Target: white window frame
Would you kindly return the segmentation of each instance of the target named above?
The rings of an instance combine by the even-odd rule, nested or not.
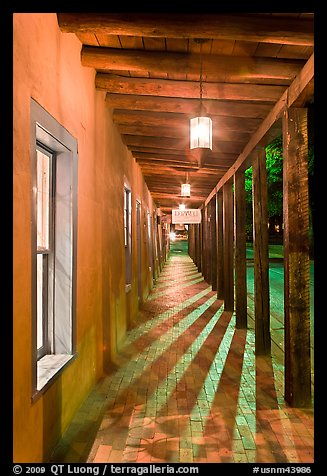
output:
[[[131,290],[132,276],[132,195],[131,188],[125,181],[124,186],[124,202],[123,206],[124,210],[124,236],[125,258],[125,291],[127,292]]]
[[[32,168],[32,307],[32,402],[45,392],[62,371],[76,356],[76,286],[77,200],[77,169],[78,155],[76,139],[31,97],[31,110],[30,149]],[[51,196],[49,232],[49,243],[47,265],[44,269],[43,276],[46,282],[42,299],[45,303],[45,336],[46,344],[42,352],[38,352],[37,335],[38,312],[37,299],[37,256],[42,253],[37,248],[37,152],[38,148],[42,152],[51,156],[53,182]]]

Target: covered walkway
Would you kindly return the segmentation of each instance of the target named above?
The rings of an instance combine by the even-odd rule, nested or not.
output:
[[[313,409],[290,408],[284,401],[284,366],[273,345],[271,356],[256,356],[254,352],[254,329],[250,318],[248,329],[235,329],[235,313],[223,311],[223,303],[204,279],[186,252],[186,243],[180,243],[172,246],[168,259],[154,288],[139,314],[136,326],[128,333],[126,343],[120,355],[117,367],[94,388],[80,408],[60,443],[51,457],[51,462],[99,462],[132,463],[168,462],[176,463],[189,462],[199,463],[218,462],[313,463]]]
[[[13,18],[13,193],[13,463],[86,463],[207,462],[313,463],[313,372],[310,265],[315,205],[311,167],[314,162],[314,13],[191,13],[14,13]],[[276,139],[283,168],[278,173],[278,234],[282,229],[283,263],[269,262],[270,202],[269,148]],[[172,247],[171,235],[188,228],[188,254],[182,241]],[[249,239],[254,240],[251,262],[247,258]],[[208,126],[206,142],[200,133],[204,123]]]

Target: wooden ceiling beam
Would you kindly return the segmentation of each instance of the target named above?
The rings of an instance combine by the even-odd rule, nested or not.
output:
[[[178,98],[188,98],[199,99],[199,81],[190,81],[159,79],[143,78],[133,78],[107,73],[97,73],[95,79],[96,89],[106,91],[110,93],[115,93]],[[275,103],[280,97],[286,89],[286,86],[274,85],[264,85],[244,84],[216,83],[203,83],[203,99],[213,99],[217,100],[221,99],[228,100]]]
[[[119,35],[165,38],[208,38],[234,40],[241,40],[270,43],[313,46],[314,37],[314,26],[313,21],[299,19],[246,14],[246,18],[241,15],[208,13],[204,14],[152,13],[57,13],[58,24],[62,32],[81,33],[90,32],[96,34]]]
[[[185,165],[197,165],[195,158],[181,155],[182,154],[171,154],[165,153],[161,153],[159,154],[155,152],[152,153],[148,152],[133,151],[132,150],[132,154],[135,159],[153,160],[160,161],[166,163],[178,164]]]
[[[145,111],[114,110],[112,116],[113,120],[118,126],[129,125],[143,127],[147,126],[153,128],[157,127],[161,128],[168,127],[178,130],[184,129],[186,134],[189,127],[189,119],[195,116],[178,113],[165,113],[157,112],[157,113]],[[232,116],[216,116],[212,115],[213,130],[227,132],[232,131],[250,133],[255,132],[263,119],[249,118],[246,119]]]
[[[151,172],[155,175],[165,173],[171,174],[182,175],[185,179],[185,173],[188,172],[190,176],[203,177],[214,174],[224,174],[228,168],[223,166],[210,166],[206,165],[200,168],[195,165],[188,167],[187,165],[164,163],[159,162],[154,160],[154,161],[142,159],[138,159],[137,162],[141,168],[141,169],[151,173]]]
[[[172,174],[184,177],[186,172],[190,173],[193,172],[206,178],[211,175],[218,176],[222,177],[228,168],[229,167],[212,167],[204,166],[201,168],[195,166],[191,167],[184,166],[178,165],[178,166],[167,163],[166,165],[160,165],[155,161],[148,161],[140,159],[137,162],[141,169],[144,174],[160,175],[167,174]]]
[[[205,205],[207,205],[211,199],[224,184],[231,179],[238,169],[243,169],[251,165],[251,153],[261,142],[276,122],[281,116],[286,107],[290,107],[295,104],[300,108],[299,97],[301,97],[305,100],[307,100],[307,96],[305,93],[306,88],[311,87],[314,76],[314,54],[311,56],[299,74],[295,79],[276,104],[246,145],[235,162],[213,189],[205,201]]]
[[[170,138],[175,138],[180,139],[184,137],[189,137],[189,125],[187,124],[177,128],[171,127],[154,127],[146,126],[117,124],[118,131],[123,135],[133,135],[153,137]],[[243,142],[243,143],[248,141],[250,137],[250,132],[243,132],[226,130],[213,126],[212,135],[214,139],[226,141]]]
[[[167,150],[177,150],[183,153],[189,150],[189,138],[179,139],[168,138],[152,137],[144,136],[122,135],[123,142],[132,149],[133,146],[159,148],[163,148]],[[243,148],[242,143],[236,142],[221,141],[213,139],[213,152],[222,152],[239,153]]]
[[[178,195],[181,191],[181,185],[183,182],[183,178],[177,175],[171,176],[158,176],[148,175],[144,174],[144,177],[151,192],[158,187],[162,187],[158,190],[173,191],[177,192]],[[223,174],[217,174],[217,176],[214,175],[205,177],[203,182],[197,182],[193,181],[191,184],[191,194],[207,194],[208,192],[215,183]]]
[[[155,158],[159,160],[184,161],[188,163],[197,163],[197,154],[192,154],[190,150],[184,152],[184,153],[178,150],[170,149],[171,150],[157,148],[133,146],[129,147],[134,158]],[[234,162],[237,157],[237,153],[233,152],[214,152],[206,149],[204,158],[206,163],[216,163],[230,165]]]
[[[109,106],[114,109],[137,111],[189,114],[191,116],[197,114],[199,109],[199,99],[189,99],[162,97],[146,96],[127,94],[111,93],[107,93],[106,97],[106,101]],[[244,102],[217,100],[212,99],[210,100],[202,100],[203,106],[207,114],[221,116],[235,116],[241,118],[265,118],[271,108],[271,104],[244,103]]]
[[[212,75],[217,83],[223,81],[244,83],[265,80],[283,80],[287,82],[291,82],[304,65],[304,60],[291,60],[285,59],[238,56],[216,55],[202,55],[197,54],[139,50],[132,50],[91,46],[83,46],[81,53],[81,62],[83,66],[95,68],[96,70],[109,71],[119,70],[141,73],[147,75],[149,71],[153,74],[163,73],[172,74],[180,74],[181,70],[185,74],[200,74],[201,64],[200,59],[202,58],[203,75]]]
[[[185,197],[177,196],[176,193],[171,193],[156,191],[151,192],[151,194],[154,199],[154,200],[163,199],[175,200],[177,204],[178,203],[183,199],[188,200],[192,200],[192,202],[203,202],[203,195],[199,195],[190,197],[189,198]]]

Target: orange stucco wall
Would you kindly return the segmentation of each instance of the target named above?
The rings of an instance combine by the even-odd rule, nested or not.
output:
[[[47,461],[53,447],[65,430],[75,412],[110,361],[114,361],[129,324],[134,319],[138,309],[137,264],[135,252],[133,256],[132,290],[125,294],[125,274],[123,224],[123,181],[128,180],[132,190],[133,222],[133,248],[136,249],[135,219],[135,198],[142,201],[142,221],[147,207],[152,213],[154,205],[138,166],[123,143],[111,119],[111,110],[105,103],[105,93],[96,91],[94,84],[95,70],[81,66],[80,59],[81,44],[74,34],[62,34],[58,27],[56,14],[16,13],[14,17],[14,199],[14,378],[14,462],[36,462]],[[31,402],[32,361],[31,334],[31,161],[29,149],[30,135],[30,100],[31,96],[78,140],[78,199],[76,331],[78,356],[35,404]],[[148,267],[146,237],[142,241],[142,285],[144,298],[148,293],[152,284]],[[147,229],[142,222],[142,231]]]

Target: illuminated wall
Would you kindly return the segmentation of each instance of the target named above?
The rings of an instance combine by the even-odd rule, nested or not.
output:
[[[14,159],[13,167],[14,177],[13,197],[14,201],[14,280],[13,284],[14,296],[14,462],[40,462],[48,459],[53,447],[65,430],[76,410],[110,363],[114,361],[129,324],[135,318],[138,308],[137,257],[133,252],[131,290],[125,294],[125,276],[123,222],[123,189],[125,180],[129,182],[132,192],[132,249],[136,250],[135,215],[135,199],[142,202],[142,276],[142,295],[146,297],[152,285],[148,264],[146,235],[146,210],[153,212],[154,206],[138,166],[123,143],[111,119],[111,111],[105,103],[105,93],[96,91],[94,83],[95,70],[81,66],[80,57],[81,43],[74,34],[62,34],[58,27],[56,14],[15,13],[14,18]],[[40,398],[32,404],[31,397],[31,337],[32,333],[31,324],[31,192],[30,123],[30,100],[31,96],[78,141],[78,194],[76,340],[78,356]]]

